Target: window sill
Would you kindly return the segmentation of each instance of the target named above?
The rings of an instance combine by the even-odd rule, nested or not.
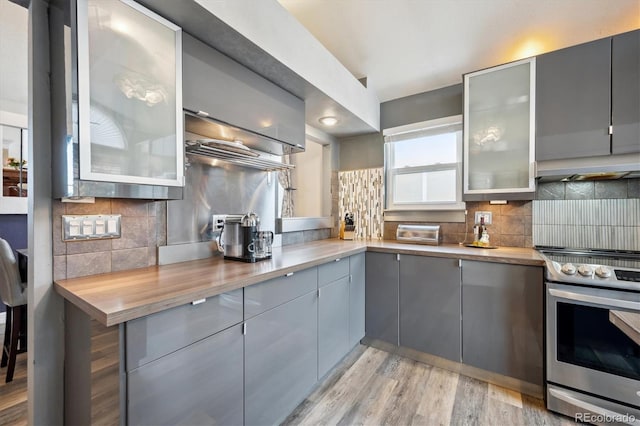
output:
[[[384,220],[394,222],[406,221],[417,222],[452,222],[465,223],[465,210],[464,209],[448,210],[384,210]]]

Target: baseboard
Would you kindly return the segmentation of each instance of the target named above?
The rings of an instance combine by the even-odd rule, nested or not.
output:
[[[430,365],[451,371],[469,377],[514,390],[527,395],[542,399],[544,395],[544,388],[540,385],[526,382],[521,380],[485,370],[462,363],[453,361],[408,348],[394,345],[390,343],[375,339],[364,337],[360,343],[372,347]]]

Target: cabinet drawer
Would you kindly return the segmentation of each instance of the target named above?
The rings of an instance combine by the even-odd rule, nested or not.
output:
[[[239,425],[243,423],[243,338],[241,327],[237,325],[144,366],[129,373],[127,382],[128,398],[128,425],[218,424],[223,425]]]
[[[208,298],[204,303],[184,305],[131,321],[126,323],[126,370],[130,371],[153,360],[184,347],[242,321],[243,303],[242,288],[231,292]]]
[[[292,273],[260,283],[245,288],[244,313],[244,318],[247,319],[280,305],[317,289],[317,268],[314,267],[309,269]]]
[[[332,282],[349,275],[349,257],[345,258],[340,258],[326,264],[318,266],[318,286],[321,287]]]

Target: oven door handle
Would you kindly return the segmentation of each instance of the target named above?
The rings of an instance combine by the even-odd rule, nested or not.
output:
[[[582,409],[597,415],[613,419],[622,417],[625,418],[625,422],[629,422],[630,418],[629,414],[624,415],[624,414],[615,412],[579,399],[574,397],[567,393],[557,389],[549,388],[549,394],[562,401],[572,405],[577,408]],[[629,424],[640,425],[640,420],[635,419]]]
[[[618,308],[639,311],[640,309],[640,302],[629,301],[625,300],[620,300],[606,297],[590,295],[568,291],[555,289],[548,289],[550,295],[556,297],[574,301],[577,301]]]

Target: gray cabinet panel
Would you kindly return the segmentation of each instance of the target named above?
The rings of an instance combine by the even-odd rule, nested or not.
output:
[[[398,345],[398,291],[399,263],[395,254],[366,252],[366,296],[365,317],[366,337],[381,340]]]
[[[281,422],[308,393],[317,380],[317,363],[318,359],[317,332],[318,328],[317,317],[317,296],[315,291],[254,317],[246,322],[247,326],[245,338],[245,425],[269,425]]]
[[[243,320],[243,296],[242,288],[234,291],[209,298],[203,303],[195,305],[188,304],[130,321],[126,323],[126,370],[130,371],[140,366],[193,343],[226,328],[239,323]]]
[[[608,128],[610,120],[610,47],[610,39],[604,39],[541,55],[536,58],[536,161],[603,155],[610,154],[610,138],[608,134]]]
[[[543,267],[511,265],[483,262],[463,261],[462,274],[463,363],[538,385],[543,385]]]
[[[244,297],[244,318],[248,319],[293,299],[317,289],[317,268],[313,267],[308,269],[290,274],[246,287]]]
[[[196,343],[128,373],[128,424],[135,425],[141,424],[148,425],[202,424],[242,425],[243,421],[243,338],[240,324]]]
[[[203,111],[218,120],[294,145],[305,146],[305,107],[303,101],[214,49],[186,34],[183,37],[183,102],[184,108],[194,112]]]
[[[350,271],[349,298],[349,323],[350,327],[349,334],[350,348],[359,343],[361,339],[365,336],[365,252],[349,257]]]
[[[461,290],[459,260],[455,259],[436,258],[402,255],[400,265],[400,345],[459,362],[461,361],[461,328],[460,324],[461,306]]]
[[[350,350],[349,339],[349,278],[345,277],[319,289],[318,312],[318,378],[322,377],[329,372],[332,367]],[[348,258],[344,263],[348,264]]]
[[[318,266],[318,286],[321,287],[339,279],[345,277],[349,275],[349,258],[341,258],[325,264]]]
[[[640,29],[613,37],[612,42],[612,122],[613,126],[612,145],[612,153],[617,154],[640,152]]]

